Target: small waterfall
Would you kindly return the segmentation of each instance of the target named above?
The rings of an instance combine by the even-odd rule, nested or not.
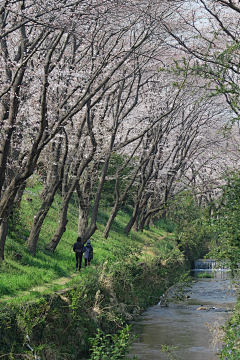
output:
[[[195,261],[194,262],[194,269],[200,270],[201,269],[207,270],[211,270],[215,268],[216,268],[216,260],[214,259],[199,259]]]

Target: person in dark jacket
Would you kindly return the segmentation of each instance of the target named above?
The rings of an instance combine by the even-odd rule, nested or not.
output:
[[[85,267],[90,264],[91,259],[93,259],[93,249],[91,243],[91,242],[88,238],[87,243],[87,244],[84,248],[84,255],[85,263]]]
[[[84,250],[84,246],[81,242],[81,237],[78,237],[77,240],[78,241],[74,243],[73,248],[74,253],[75,251],[76,259],[76,271],[79,270],[80,272],[82,260],[82,255]]]

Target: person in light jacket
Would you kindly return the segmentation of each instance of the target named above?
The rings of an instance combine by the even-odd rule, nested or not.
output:
[[[87,240],[87,244],[84,248],[83,253],[84,251],[85,267],[86,267],[90,265],[91,258],[92,260],[93,258],[93,247],[92,247],[90,239]]]
[[[75,251],[76,259],[76,270],[80,271],[81,267],[82,259],[82,255],[84,250],[84,246],[81,242],[81,237],[78,237],[77,240],[78,241],[74,243],[73,248],[74,253]],[[78,267],[79,265],[79,269]]]

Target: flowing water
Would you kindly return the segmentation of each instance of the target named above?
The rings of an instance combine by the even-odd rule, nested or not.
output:
[[[219,326],[224,324],[229,316],[236,300],[236,285],[232,284],[226,271],[215,271],[215,278],[194,279],[190,288],[184,293],[185,300],[180,302],[173,299],[174,294],[174,290],[170,291],[168,297],[172,299],[168,307],[163,304],[163,299],[161,303],[151,307],[144,313],[140,317],[137,322],[133,322],[133,332],[138,335],[131,349],[130,356],[137,355],[139,360],[163,360],[168,359],[168,354],[161,352],[161,345],[173,346],[178,348],[173,352],[177,359],[186,360],[214,360],[219,358],[216,354],[217,349],[221,347],[221,334]]]

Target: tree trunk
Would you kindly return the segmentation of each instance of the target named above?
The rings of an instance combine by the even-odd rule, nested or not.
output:
[[[87,240],[91,238],[90,237],[94,234],[97,229],[96,223],[91,223],[84,235],[83,234],[82,241],[84,243],[86,243]]]
[[[67,216],[68,206],[70,200],[71,199],[67,196],[62,203],[61,213],[60,216],[59,221],[59,225],[53,237],[50,242],[46,245],[46,249],[47,249],[52,252],[54,252],[57,246],[60,241],[63,234],[66,230],[66,226],[68,222]]]
[[[139,225],[139,229],[142,233],[143,232],[144,226],[147,219],[148,219],[150,218],[145,215],[147,215],[147,211],[143,211],[142,213],[141,220]]]
[[[21,186],[25,181],[20,179],[16,176],[11,182],[4,194],[2,199],[1,200],[1,204],[2,202],[4,208],[1,213],[0,230],[0,260],[4,260],[4,250],[5,244],[8,228],[9,220],[9,216],[10,214],[18,191]]]
[[[140,212],[138,211],[135,221],[133,225],[133,230],[137,232],[139,229],[138,223],[139,225]]]
[[[88,226],[88,219],[90,206],[84,207],[81,206],[79,202],[79,208],[78,225],[78,236],[82,237],[87,230]]]
[[[92,151],[88,158],[84,160],[80,167],[79,166],[78,171],[77,173],[72,181],[70,188],[65,192],[65,196],[63,196],[62,200],[60,216],[59,221],[59,225],[53,237],[50,242],[46,246],[47,250],[54,251],[60,241],[63,234],[66,230],[66,226],[68,222],[67,216],[68,208],[69,203],[72,195],[83,172],[84,170],[92,159],[94,153],[96,149],[97,148],[93,147]],[[65,187],[64,184],[63,187]]]
[[[121,197],[120,197],[118,185],[119,181],[120,173],[124,170],[128,163],[128,160],[124,165],[119,171],[116,175],[116,180],[115,189],[116,197],[115,204],[112,210],[106,226],[104,232],[104,237],[107,239],[109,235],[110,230],[116,216],[119,210],[124,207],[124,204],[129,190],[133,184],[139,170],[140,166],[138,166],[132,177],[131,181],[129,183],[126,187]],[[131,156],[132,159],[132,157],[134,153],[134,151]]]
[[[145,223],[146,228],[149,229],[150,229],[150,222],[151,218],[149,217],[148,217]]]
[[[14,200],[15,203],[20,203],[22,199],[23,194],[26,187],[26,181],[24,181],[19,188]]]
[[[139,206],[139,202],[140,201],[136,202],[132,216],[130,220],[124,230],[125,234],[129,235],[128,234],[130,231],[132,227],[133,226],[138,214]]]
[[[0,225],[0,261],[3,261],[4,259],[4,250],[6,238],[8,230],[9,218],[8,216]]]
[[[57,186],[56,184],[55,186],[50,193],[49,191],[48,194],[44,202],[43,202],[34,219],[29,238],[28,237],[27,247],[30,253],[34,255],[36,254],[36,248],[42,226],[50,207],[51,207],[52,203],[53,203],[55,194],[59,186],[60,182],[59,181]]]
[[[43,188],[39,196],[40,199],[43,200],[45,199],[48,193],[49,189],[49,183],[46,183]]]
[[[97,229],[96,223],[97,221],[97,217],[98,213],[99,205],[100,200],[106,176],[108,169],[109,162],[111,154],[110,150],[108,155],[107,155],[103,166],[101,175],[97,189],[94,204],[92,215],[91,222],[89,227],[85,233],[82,238],[82,242],[85,243],[94,233]]]
[[[92,167],[92,169],[86,169],[85,178],[85,180],[83,184],[78,183],[76,187],[78,197],[79,201],[79,207],[78,228],[78,236],[82,237],[87,230],[88,226],[89,212],[91,204],[90,201],[92,194],[92,190],[94,182],[94,174],[93,170],[97,169],[95,168],[97,167]]]
[[[153,171],[154,158],[155,157],[151,156],[148,163],[149,165],[149,169],[146,174],[146,176],[142,177],[141,181],[141,185],[139,187],[136,198],[137,198],[132,216],[129,222],[125,228],[124,231],[127,235],[133,226],[139,214],[139,209],[142,209],[149,197],[149,194],[142,202],[141,200],[143,195],[144,189]],[[142,167],[142,172],[144,173],[146,172],[147,162],[145,162],[145,163]],[[152,148],[151,153],[155,149],[155,144]],[[141,207],[140,205],[141,202]]]
[[[5,244],[8,228],[9,220],[9,216],[13,207],[15,200],[21,199],[26,185],[26,178],[30,176],[33,172],[34,168],[33,166],[29,166],[24,176],[19,174],[14,177],[11,182],[4,194],[1,200],[2,207],[0,217],[1,217],[0,226],[0,260],[4,260],[4,250]]]
[[[64,129],[58,134],[62,134],[64,131],[65,141],[65,149],[62,161],[59,162],[60,155],[61,153],[62,141],[58,141],[57,143],[54,141],[51,148],[52,152],[52,163],[50,167],[50,171],[48,173],[48,178],[47,183],[45,187],[45,191],[42,192],[40,197],[42,198],[43,202],[34,219],[27,245],[29,252],[35,255],[36,253],[36,248],[39,237],[40,232],[44,221],[51,206],[54,200],[55,195],[58,189],[62,182],[64,174],[64,167],[66,160],[68,152],[68,137]]]
[[[109,218],[104,231],[104,235],[102,236],[107,239],[109,235],[110,230],[116,216],[121,207],[120,203],[118,202],[116,202],[111,212],[111,214]]]

